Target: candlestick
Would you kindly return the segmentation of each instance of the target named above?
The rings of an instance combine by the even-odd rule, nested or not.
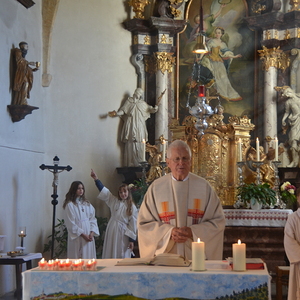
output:
[[[275,138],[275,144],[274,149],[275,147],[275,161],[278,161],[278,140],[276,136]]]
[[[142,160],[143,162],[146,161],[145,155],[146,153],[146,143],[145,139],[143,139],[142,144]]]
[[[21,227],[19,228],[19,232],[18,236],[21,237],[21,246],[23,249],[24,243],[24,237],[26,237],[26,227]]]
[[[162,142],[162,162],[166,162],[166,143],[164,139]]]
[[[242,160],[242,143],[240,138],[239,137],[238,144],[238,161],[241,162]]]
[[[256,160],[259,161],[260,161],[260,150],[259,152],[260,145],[259,140],[260,139],[256,138]]]
[[[195,271],[205,271],[205,243],[200,241],[200,238],[198,238],[197,242],[192,242],[192,270]]]
[[[241,240],[238,240],[238,243],[234,243],[232,246],[233,256],[233,270],[236,271],[245,271],[246,269],[246,245],[245,243],[241,243]]]

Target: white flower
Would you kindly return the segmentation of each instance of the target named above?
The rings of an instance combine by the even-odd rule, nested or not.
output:
[[[288,189],[288,191],[290,194],[294,194],[294,189]]]
[[[284,182],[281,186],[281,191],[283,191],[287,188],[285,187],[292,184],[291,183],[287,181],[288,182]]]

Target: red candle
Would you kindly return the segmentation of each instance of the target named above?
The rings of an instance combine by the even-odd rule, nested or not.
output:
[[[66,270],[70,270],[71,269],[72,261],[71,261],[68,259],[66,259],[65,266]]]
[[[58,262],[58,270],[63,271],[61,270],[65,270],[66,265],[64,261],[62,260]]]
[[[40,269],[42,270],[46,270],[47,268],[47,261],[43,260],[45,259],[43,257],[39,262],[38,264]]]
[[[205,97],[205,86],[203,85],[199,85],[198,88],[198,97]]]
[[[72,268],[74,271],[78,271],[82,270],[82,261],[80,260],[75,260],[73,264],[72,263]]]
[[[94,270],[95,265],[90,259],[86,264],[86,270]]]
[[[48,270],[53,270],[54,268],[54,261],[53,260],[49,260],[47,264]]]

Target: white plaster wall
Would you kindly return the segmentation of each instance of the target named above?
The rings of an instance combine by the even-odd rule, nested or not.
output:
[[[122,28],[122,23],[127,17],[123,0],[61,0],[59,6],[53,30],[49,72],[53,78],[49,87],[42,87],[41,83],[42,69],[34,74],[34,83],[29,104],[40,108],[19,122],[13,123],[7,110],[7,105],[11,104],[10,77],[10,50],[24,40],[30,45],[26,59],[30,61],[42,61],[42,31],[41,0],[35,0],[35,5],[28,10],[15,0],[0,0],[0,59],[1,63],[0,74],[1,105],[0,114],[0,155],[1,159],[0,186],[2,193],[0,200],[0,234],[7,235],[4,252],[12,250],[21,243],[17,233],[19,226],[27,226],[27,236],[24,241],[27,252],[41,252],[47,236],[51,234],[52,218],[52,209],[51,200],[53,175],[49,172],[40,170],[39,166],[43,164],[52,165],[53,156],[57,155],[60,159],[60,165],[70,165],[74,168],[69,172],[64,172],[59,175],[58,198],[59,203],[56,209],[56,218],[63,218],[62,202],[72,180],[80,180],[84,182],[87,196],[95,207],[98,216],[109,216],[109,210],[96,199],[97,191],[89,174],[93,167],[105,185],[114,192],[124,178],[115,171],[122,163],[122,144],[119,140],[119,133],[122,123],[118,118],[103,117],[109,110],[118,109],[125,96],[132,93],[136,87],[137,80],[134,68],[130,63],[131,49],[131,33]],[[15,288],[14,266],[0,266],[0,291],[0,295],[7,293]]]

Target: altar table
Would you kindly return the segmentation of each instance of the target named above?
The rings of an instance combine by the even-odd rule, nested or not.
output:
[[[119,297],[118,299],[122,299],[125,294],[128,300],[130,295],[144,299],[163,299],[172,297],[176,298],[195,299],[215,299],[218,297],[240,294],[251,293],[253,299],[271,299],[270,286],[270,277],[266,268],[263,270],[248,270],[244,272],[233,272],[229,266],[222,269],[220,266],[221,261],[206,261],[207,271],[201,272],[195,272],[191,271],[191,266],[187,267],[177,267],[155,266],[144,265],[140,266],[114,266],[119,259],[99,259],[97,262],[98,271],[43,271],[37,268],[23,272],[23,299],[29,300],[47,299],[47,295],[53,299],[53,294],[57,293],[57,299],[67,293],[71,298],[73,294],[82,295],[80,299],[88,299],[89,295],[98,295],[96,299],[106,299],[107,295]],[[211,264],[216,263],[217,269]]]
[[[22,285],[22,275],[21,277],[22,271],[22,265],[26,262],[26,266],[27,270],[28,270],[32,268],[32,260],[42,258],[42,254],[40,253],[30,253],[26,255],[19,256],[13,257],[9,256],[5,253],[0,253],[1,257],[0,258],[0,265],[15,265],[16,275],[16,290],[15,294],[18,300],[21,299]]]

